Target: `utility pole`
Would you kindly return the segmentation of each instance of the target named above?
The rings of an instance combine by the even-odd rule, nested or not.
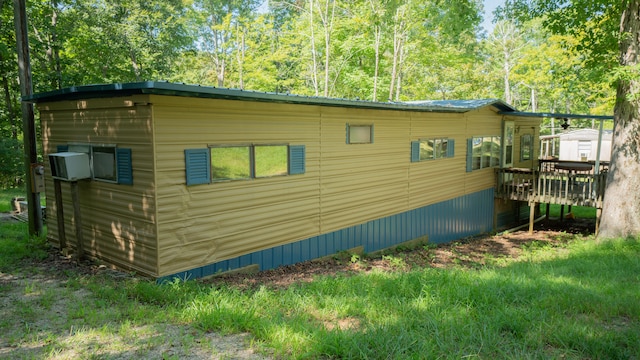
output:
[[[24,133],[24,158],[26,174],[26,185],[28,206],[29,232],[30,235],[38,235],[42,234],[43,228],[43,220],[40,202],[40,195],[34,184],[34,170],[37,165],[37,143],[35,127],[33,104],[22,101],[23,135]],[[17,47],[21,96],[24,97],[32,95],[33,91],[31,76],[30,60],[28,40],[28,30],[26,10],[26,0],[14,0],[14,19]]]

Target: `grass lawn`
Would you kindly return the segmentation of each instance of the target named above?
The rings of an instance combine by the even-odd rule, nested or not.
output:
[[[96,265],[76,266],[48,253],[44,240],[26,238],[26,224],[1,223],[0,231],[0,358],[110,358],[169,359],[242,358],[276,358],[429,359],[433,358],[620,359],[637,358],[640,348],[640,240],[597,241],[593,238],[560,234],[561,242],[528,242],[519,258],[495,258],[487,265],[468,267],[422,268],[409,271],[388,269],[318,277],[314,281],[285,287],[262,286],[243,288],[212,282],[188,281],[160,285],[124,274],[97,270]],[[254,349],[257,354],[249,354],[216,345],[230,340],[222,335],[250,333],[251,342],[238,345]],[[386,255],[394,263],[402,263],[401,255]],[[367,261],[354,256],[350,261]]]
[[[596,208],[591,207],[571,206],[571,213],[577,218],[585,218],[596,219]],[[555,218],[559,218],[561,211],[561,205],[551,204],[549,212],[549,216]],[[542,214],[546,214],[546,205],[541,205]],[[564,211],[564,215],[567,215],[569,212],[569,207],[565,205]]]

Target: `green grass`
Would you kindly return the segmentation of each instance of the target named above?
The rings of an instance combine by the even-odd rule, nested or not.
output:
[[[17,303],[1,314],[0,330],[18,358],[22,355],[17,349],[33,349],[36,344],[45,344],[27,357],[55,357],[73,350],[78,357],[91,357],[96,350],[109,349],[106,353],[146,358],[152,348],[166,344],[191,351],[201,348],[205,337],[213,332],[226,334],[248,332],[255,338],[254,347],[271,350],[280,358],[416,359],[421,358],[627,359],[636,357],[640,350],[640,240],[597,241],[590,237],[576,237],[559,246],[528,246],[519,261],[505,259],[496,265],[471,269],[461,268],[443,269],[427,268],[414,271],[375,272],[319,278],[310,283],[297,284],[283,289],[262,287],[245,290],[193,281],[172,283],[160,286],[145,280],[83,275],[72,269],[59,274],[59,287],[46,287],[40,283],[22,287],[25,303]],[[13,264],[0,267],[3,273],[23,273],[21,258],[32,258],[27,241],[14,241],[26,250],[0,251],[0,262]],[[183,329],[175,338],[167,330],[176,327]],[[2,235],[0,246],[12,241]],[[51,321],[46,327],[42,323],[43,316]],[[0,287],[0,296],[11,289]]]
[[[25,197],[25,188],[12,188],[10,189],[6,189],[0,190],[0,212],[8,212],[12,210],[11,205],[11,199],[15,197]]]
[[[591,207],[571,206],[571,213],[577,218],[585,218],[596,219],[596,208]],[[554,204],[550,205],[549,216],[552,217],[559,218],[561,210],[561,205]],[[569,211],[569,207],[565,205],[564,212],[565,216]],[[546,212],[546,206],[541,206],[542,212],[544,215]]]

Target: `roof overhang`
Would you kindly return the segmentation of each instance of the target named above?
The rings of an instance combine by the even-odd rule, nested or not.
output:
[[[565,119],[563,118],[572,119],[586,119],[609,120],[613,120],[614,116],[599,115],[579,114],[550,113],[544,112],[520,112],[516,111],[512,112],[504,111],[500,111],[499,114],[506,115],[524,117],[549,118],[556,118]]]
[[[363,100],[294,95],[282,93],[274,93],[194,85],[150,81],[144,82],[107,84],[76,86],[53,91],[34,94],[23,98],[24,102],[40,103],[61,101],[130,96],[143,94],[238,100],[314,105],[391,110],[426,112],[437,112],[462,113],[488,106],[492,106],[498,111],[503,111],[509,114],[516,110],[500,100],[494,99],[466,100],[447,100],[404,102],[378,102]]]

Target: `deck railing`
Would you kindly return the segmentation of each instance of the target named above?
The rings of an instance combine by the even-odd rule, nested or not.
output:
[[[601,208],[606,182],[607,170],[594,175],[593,171],[566,170],[556,168],[552,170],[540,170],[505,168],[496,170],[497,177],[496,198],[524,201],[531,203],[544,203]]]

